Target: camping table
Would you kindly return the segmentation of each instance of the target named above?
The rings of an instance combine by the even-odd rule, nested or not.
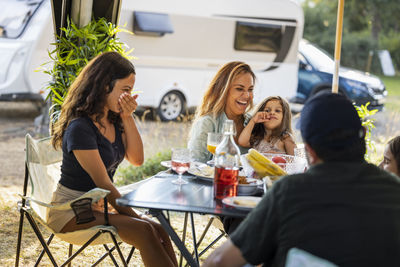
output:
[[[193,213],[217,215],[219,216],[244,217],[248,214],[249,210],[240,210],[225,205],[219,200],[215,200],[213,196],[213,184],[208,181],[205,181],[194,178],[189,179],[189,183],[181,186],[173,184],[171,181],[178,176],[172,174],[164,177],[156,175],[141,183],[138,188],[116,200],[118,205],[125,206],[148,209],[151,215],[157,218],[163,227],[169,235],[188,263],[192,266],[199,266],[194,227]],[[184,244],[170,224],[163,211],[173,211],[189,213],[191,219],[193,238],[195,256],[195,260]]]

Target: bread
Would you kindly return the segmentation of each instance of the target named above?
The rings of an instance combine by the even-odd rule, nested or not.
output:
[[[232,202],[235,204],[241,206],[253,208],[258,204],[258,201],[250,199],[236,199]]]
[[[238,176],[238,183],[241,184],[249,184],[247,180],[247,177],[245,176]]]
[[[255,179],[250,179],[252,178],[249,179],[245,176],[238,176],[238,182],[240,185],[244,185],[255,184],[257,183],[257,180]]]

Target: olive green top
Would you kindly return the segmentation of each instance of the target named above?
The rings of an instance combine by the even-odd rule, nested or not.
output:
[[[207,150],[207,137],[209,132],[223,133],[223,126],[224,122],[228,119],[224,111],[222,114],[217,117],[213,117],[212,115],[206,115],[199,118],[195,120],[192,126],[190,134],[188,143],[188,147],[192,152],[192,156],[193,160],[201,162],[206,162],[212,158],[212,154]],[[249,148],[242,147],[238,145],[241,154],[247,153]],[[245,114],[244,126],[246,125],[250,118],[250,114]]]

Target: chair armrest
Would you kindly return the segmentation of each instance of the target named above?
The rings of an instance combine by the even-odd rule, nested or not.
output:
[[[90,198],[92,199],[92,203],[96,202],[100,199],[103,198],[111,192],[108,190],[103,189],[99,188],[95,188],[91,190],[76,198],[64,203],[56,205],[52,205],[47,203],[42,202],[33,198],[20,195],[23,198],[30,201],[34,202],[39,205],[52,209],[59,210],[70,210],[71,208],[70,204],[73,202],[83,198]]]

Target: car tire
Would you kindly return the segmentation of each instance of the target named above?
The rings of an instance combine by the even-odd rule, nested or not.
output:
[[[157,109],[157,112],[159,116],[162,121],[168,121],[175,120],[184,112],[186,103],[185,104],[185,100],[183,96],[180,92],[176,91],[171,91],[169,92],[163,96]]]

